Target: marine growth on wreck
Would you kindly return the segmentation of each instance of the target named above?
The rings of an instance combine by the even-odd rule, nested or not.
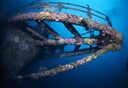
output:
[[[55,68],[43,71],[41,71],[29,74],[23,75],[22,74],[17,76],[18,79],[31,78],[37,78],[44,77],[52,75],[55,75],[61,72],[67,71],[77,67],[81,65],[84,65],[89,62],[93,60],[98,58],[100,56],[109,51],[113,51],[120,50],[122,45],[123,39],[122,35],[112,27],[111,19],[110,21],[109,17],[102,13],[91,8],[89,5],[83,6],[75,4],[62,2],[41,2],[37,1],[24,6],[18,8],[11,12],[15,12],[9,18],[9,22],[13,23],[13,26],[24,26],[25,30],[26,30],[33,34],[36,38],[37,39],[33,39],[34,43],[39,46],[46,47],[48,52],[44,52],[45,54],[44,58],[49,58],[58,57],[63,58],[61,57],[66,57],[84,54],[87,54],[92,53],[88,56],[71,63],[66,64],[61,66],[61,65]],[[57,33],[57,31],[56,31],[47,24],[47,20],[49,22],[60,22],[75,36],[73,37],[65,38]],[[67,9],[70,11],[74,10],[86,14],[85,16],[78,16],[67,12],[63,12],[63,9]],[[87,32],[87,33],[80,34],[73,25],[76,25],[83,26]],[[65,52],[64,47],[67,45],[75,45],[75,46],[74,50],[69,52]],[[106,24],[93,19],[93,16],[97,17],[105,21],[107,23]],[[35,26],[31,26],[28,21],[33,21],[37,23],[39,27]],[[89,48],[79,49],[81,45],[89,45],[90,47]],[[95,35],[94,33],[95,31],[99,31],[99,35]],[[14,42],[18,42],[19,39],[20,38],[16,37]],[[82,35],[86,35],[87,34],[91,35],[88,37],[82,37]],[[59,49],[59,53],[54,52],[54,53],[50,50],[54,51],[58,49]],[[22,44],[20,47],[24,47],[21,49],[27,49],[26,45],[25,48]],[[51,35],[50,34],[54,36],[52,39],[49,35]],[[96,44],[96,48],[91,45]],[[38,30],[42,28],[44,30]]]

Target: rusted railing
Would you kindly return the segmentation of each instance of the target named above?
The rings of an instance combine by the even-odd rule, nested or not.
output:
[[[53,9],[51,8],[56,8],[60,11],[63,9],[67,9],[71,11],[72,10],[73,10],[85,13],[87,14],[89,18],[93,19],[92,15],[93,16],[95,16],[101,19],[106,21],[111,27],[112,25],[111,21],[108,16],[98,11],[91,8],[90,7],[89,5],[83,6],[75,4],[68,3],[62,2],[40,2],[34,1],[36,2],[33,2],[27,5],[25,5],[15,9],[16,10],[11,11],[14,15],[14,11],[16,13],[22,14],[20,13],[25,13],[31,11],[32,9],[36,9],[40,11],[42,11],[40,9],[49,8]]]

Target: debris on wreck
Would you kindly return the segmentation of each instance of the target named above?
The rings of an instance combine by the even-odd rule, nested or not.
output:
[[[60,49],[59,53],[50,53],[50,54],[46,52],[44,57],[51,57],[49,58],[58,57],[62,57],[78,55],[91,53],[92,54],[79,60],[71,63],[48,70],[36,72],[31,74],[18,76],[16,77],[20,79],[29,78],[38,78],[53,75],[55,75],[61,72],[67,71],[77,67],[98,58],[100,56],[109,51],[113,51],[120,50],[123,40],[123,36],[117,31],[112,27],[112,23],[108,16],[104,14],[89,7],[89,5],[83,6],[75,4],[68,3],[62,2],[35,2],[37,3],[32,3],[28,5],[19,8],[14,11],[17,13],[12,14],[12,15],[9,19],[10,22],[16,24],[24,23],[26,26],[26,30],[33,34],[36,38],[37,39],[33,40],[35,44],[43,47],[47,47],[48,51],[52,49],[54,52],[56,49]],[[58,34],[57,31],[53,30],[45,21],[49,21],[60,22],[76,37],[73,37],[65,38]],[[48,35],[47,37],[43,35],[30,25],[29,25],[28,21],[33,21],[35,22],[46,31],[54,36],[54,38],[50,38]],[[82,35],[77,31],[73,25],[73,24],[83,26],[88,33],[90,33],[90,37],[82,37]],[[73,14],[65,13],[63,12],[63,8],[64,9],[81,12],[87,14],[88,16],[89,17],[83,16],[78,16]],[[67,45],[75,45],[74,51],[66,52],[64,51],[64,47]],[[93,16],[95,16],[103,20],[108,23],[104,24],[97,21],[99,20],[93,20]],[[79,50],[80,46],[85,44],[90,45],[90,48]],[[95,36],[93,32],[96,31],[95,30],[100,32],[99,36]],[[37,9],[37,12],[30,11],[33,9]],[[92,43],[97,45],[96,47],[92,47]],[[58,12],[54,11],[54,9],[58,9],[60,11]],[[22,48],[25,49],[30,46],[25,47],[21,45]],[[18,38],[16,38],[16,42],[18,42]],[[90,31],[93,29],[94,31]],[[54,48],[52,47],[57,46]]]

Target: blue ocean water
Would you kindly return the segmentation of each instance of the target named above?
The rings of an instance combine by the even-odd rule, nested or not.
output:
[[[128,61],[128,37],[127,32],[128,34],[127,26],[128,28],[128,21],[127,23],[128,17],[128,12],[127,14],[128,5],[127,7],[128,1],[126,0],[41,0],[43,1],[68,2],[81,5],[86,5],[86,4],[90,5],[90,7],[99,11],[109,16],[113,24],[113,27],[118,31],[124,36],[124,42],[120,51],[111,52],[111,51],[103,55],[97,59],[90,62],[86,64],[72,70],[55,75],[57,76],[42,78],[35,80],[25,80],[20,83],[15,85],[15,88],[128,88],[128,69],[126,68],[126,64]],[[79,56],[75,56],[63,58],[57,58],[46,60],[40,60],[33,64],[25,70],[29,73],[38,71],[40,66],[46,66],[49,68],[55,67],[61,64],[61,65],[75,61],[82,58],[86,56],[87,55],[83,55]],[[10,10],[19,6],[30,3],[33,0],[10,0],[12,1],[7,0],[3,0],[2,2],[1,0],[1,7],[4,9],[1,9],[2,14],[4,14]],[[65,27],[58,28],[61,26],[61,22],[60,24],[54,24],[50,23],[50,26],[55,27],[56,27],[56,29],[62,36],[67,37],[72,36],[70,37],[74,36],[63,28]],[[74,12],[74,14],[81,15],[83,16],[85,14],[80,14]],[[82,27],[77,27],[82,30],[78,32],[83,32]],[[67,47],[67,50],[71,50],[71,46]],[[96,18],[95,19],[97,20],[101,22],[103,22],[102,21]]]

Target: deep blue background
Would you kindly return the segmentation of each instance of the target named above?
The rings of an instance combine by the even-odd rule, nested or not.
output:
[[[37,80],[25,80],[23,81],[19,84],[15,85],[15,87],[20,88],[128,88],[128,69],[126,69],[126,62],[128,62],[128,34],[127,36],[128,30],[128,5],[127,7],[128,1],[126,0],[43,0],[46,1],[57,1],[68,2],[76,4],[83,5],[87,4],[91,6],[90,7],[95,9],[99,11],[104,13],[109,16],[112,21],[113,25],[114,28],[118,31],[122,33],[124,37],[124,42],[120,51],[113,52],[109,52],[103,55],[97,59],[88,63],[84,65],[67,72],[61,73],[55,76],[51,77],[42,78]],[[28,71],[26,72],[33,72],[38,71],[39,67],[42,66],[46,66],[49,68],[51,68],[55,66],[62,65],[66,63],[69,63],[78,59],[80,59],[86,55],[81,55],[83,56],[76,56],[65,58],[57,58],[49,60],[43,61],[45,60],[41,60],[32,65],[27,69]],[[26,4],[31,2],[33,0],[3,0],[1,1],[1,5],[2,9],[1,10],[2,14],[4,14],[10,10],[21,5]],[[59,29],[56,30],[61,32],[58,32],[64,36],[64,37],[71,36],[70,32],[69,34],[65,33],[66,31],[61,26],[61,30],[65,31],[62,33],[59,28],[60,27],[52,24],[52,23],[49,24],[53,27],[57,26],[56,27]],[[80,15],[77,13],[73,13],[78,15]],[[69,47],[68,50],[70,49]]]

